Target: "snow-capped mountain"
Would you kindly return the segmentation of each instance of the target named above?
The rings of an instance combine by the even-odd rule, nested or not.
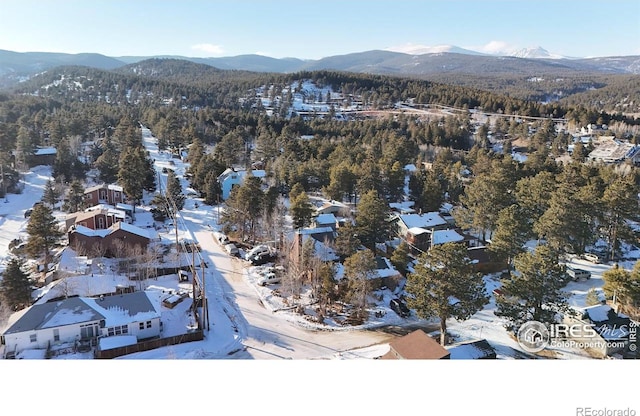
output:
[[[539,46],[535,47],[529,48],[524,48],[517,51],[513,52],[510,56],[521,58],[534,59],[568,59],[570,58],[560,55],[551,53],[545,49]]]
[[[472,55],[486,55],[482,53],[452,45],[445,45],[427,46],[423,45],[407,44],[408,45],[399,46],[386,49],[387,51],[398,52],[413,55],[433,54],[444,53],[454,53]]]

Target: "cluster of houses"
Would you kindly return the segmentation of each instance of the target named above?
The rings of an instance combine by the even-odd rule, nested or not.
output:
[[[94,294],[100,298],[84,297],[67,297],[33,305],[3,333],[1,339],[6,358],[11,358],[25,350],[38,350],[55,351],[61,346],[68,346],[75,351],[95,347],[97,352],[135,344],[142,340],[159,338],[162,325],[160,319],[160,301],[145,291],[118,290],[114,293]],[[68,240],[68,246],[78,254],[90,257],[124,257],[133,250],[144,251],[154,238],[155,231],[133,225],[134,207],[127,204],[122,187],[111,184],[104,184],[86,188],[84,195],[84,210],[67,215],[64,227]],[[64,276],[66,271],[55,268],[46,274],[43,283],[47,284]]]

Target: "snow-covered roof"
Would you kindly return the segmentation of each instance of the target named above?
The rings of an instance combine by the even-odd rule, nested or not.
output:
[[[337,222],[337,220],[334,214],[321,214],[317,216],[315,220],[317,224],[334,224],[334,226]]]
[[[413,228],[409,228],[408,231],[409,233],[415,236],[427,233],[429,233],[429,230],[419,227],[411,227]]]
[[[31,306],[29,310],[4,333],[6,334],[17,333],[84,323],[104,320],[106,326],[112,326],[159,317],[159,312],[150,300],[146,291],[103,297],[96,299],[92,298],[76,297]]]
[[[47,147],[43,148],[39,148],[35,150],[34,154],[38,156],[49,155],[54,155],[58,152],[57,151],[55,147]]]
[[[429,212],[424,214],[410,214],[400,215],[399,218],[406,226],[409,229],[416,227],[425,228],[432,228],[438,226],[448,224],[437,212]]]
[[[459,242],[464,240],[464,237],[462,236],[454,230],[434,230],[432,234],[432,245],[444,244],[450,242]]]

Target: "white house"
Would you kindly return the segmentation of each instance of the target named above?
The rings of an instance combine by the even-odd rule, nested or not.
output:
[[[225,201],[229,196],[233,187],[242,183],[248,172],[244,169],[227,168],[223,173],[219,175],[218,180],[220,184],[222,191],[222,197]],[[266,172],[263,170],[251,170],[250,173],[254,176],[259,178],[263,178],[266,176]]]
[[[2,334],[1,341],[5,348],[5,355],[15,355],[27,349],[45,349],[66,344],[74,345],[78,342],[85,341],[95,345],[99,338],[114,336],[131,335],[140,340],[158,337],[161,331],[160,308],[146,292],[145,291],[96,298],[75,297],[33,305],[14,323]]]
[[[397,218],[398,235],[404,238],[408,238],[408,234],[422,233],[430,230],[446,228],[448,225],[447,221],[440,216],[438,212],[429,212],[422,214],[412,214],[398,215]]]

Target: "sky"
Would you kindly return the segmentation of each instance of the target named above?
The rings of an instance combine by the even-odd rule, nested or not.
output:
[[[481,52],[507,54],[520,49],[540,46],[555,54],[572,57],[640,55],[640,2],[636,0],[584,1],[455,0],[391,1],[324,0],[320,2],[281,0],[238,0],[230,1],[190,0],[178,1],[156,0],[61,0],[1,0],[0,5],[0,49],[22,52],[98,53],[113,57],[128,56],[175,55],[193,57],[216,57],[258,54],[279,58],[319,59],[324,57],[378,49],[406,51],[422,46],[452,45]]]

